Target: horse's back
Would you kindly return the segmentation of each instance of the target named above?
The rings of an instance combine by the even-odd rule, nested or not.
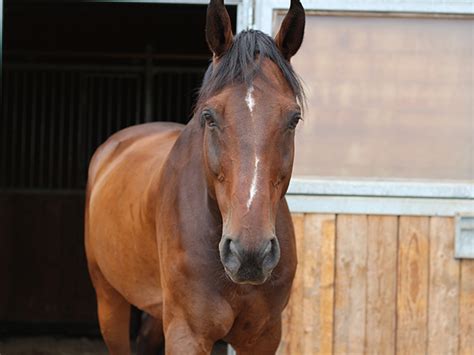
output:
[[[86,249],[89,266],[99,269],[107,281],[130,302],[138,306],[151,306],[161,301],[156,297],[160,294],[156,289],[160,284],[154,220],[155,207],[153,203],[156,183],[159,178],[162,167],[173,145],[184,126],[173,123],[162,123],[156,122],[130,127],[116,133],[97,149],[90,162],[86,203]],[[140,294],[133,291],[140,289]]]

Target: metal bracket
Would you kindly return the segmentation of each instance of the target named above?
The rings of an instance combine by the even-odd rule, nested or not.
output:
[[[455,258],[461,258],[474,259],[474,214],[470,215],[457,215],[455,222],[456,222],[455,229]]]

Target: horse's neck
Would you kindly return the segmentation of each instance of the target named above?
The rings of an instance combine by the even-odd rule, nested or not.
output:
[[[209,197],[208,188],[205,177],[203,156],[202,152],[203,142],[203,137],[198,120],[194,118],[182,132],[171,151],[167,160],[163,168],[163,172],[160,179],[161,193],[165,195],[167,201],[175,201],[179,203],[167,206],[167,208],[174,208],[179,219],[188,218],[189,216],[182,216],[190,210],[196,209],[193,214],[202,223],[207,222],[211,228],[212,224],[221,226],[221,219],[217,203]],[[190,206],[184,209],[183,206]]]

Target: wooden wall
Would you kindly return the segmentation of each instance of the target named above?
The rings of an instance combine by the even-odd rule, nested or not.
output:
[[[297,239],[299,262],[291,298],[283,317],[283,335],[279,354],[359,354],[363,353],[392,354],[474,354],[474,260],[454,260],[454,219],[441,217],[384,216],[366,215],[293,214]]]

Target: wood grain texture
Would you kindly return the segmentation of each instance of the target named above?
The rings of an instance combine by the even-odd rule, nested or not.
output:
[[[303,354],[319,353],[319,344],[320,336],[319,331],[321,324],[318,313],[319,309],[320,291],[319,283],[320,269],[320,246],[321,230],[320,219],[318,215],[313,214],[311,215],[306,215],[304,224],[305,232],[304,246],[303,250],[304,266],[301,270],[303,274],[303,288],[304,286],[303,307],[304,311],[303,318],[304,341],[303,346]]]
[[[428,349],[428,354],[456,354],[458,350],[459,318],[459,282],[460,262],[454,258],[454,222],[452,218],[432,217],[430,221],[430,263],[429,288]]]
[[[295,232],[297,250],[298,264],[289,302],[284,312],[283,320],[282,339],[278,352],[280,354],[302,354],[305,339],[304,335],[303,320],[304,281],[303,277],[304,263],[304,247],[305,231],[304,224],[305,214],[293,214],[292,216]]]
[[[303,304],[304,310],[303,323],[305,342],[304,340],[303,354],[328,354],[332,353],[332,338],[334,298],[334,268],[335,246],[335,215],[323,215],[312,214],[305,217],[304,262],[303,274],[304,282],[304,295]]]
[[[474,260],[454,260],[454,219],[441,217],[384,216],[304,214],[294,214],[293,219],[297,236],[299,264],[289,305],[283,315],[283,338],[278,354],[422,354],[474,354]]]
[[[367,351],[371,353],[382,354],[393,354],[395,349],[396,306],[397,260],[398,218],[393,216],[368,216],[368,245],[367,268],[367,309],[366,332],[366,341]]]
[[[461,261],[460,293],[459,322],[459,354],[464,355],[470,355],[474,354],[474,260],[468,260],[466,259]]]
[[[401,216],[399,222],[399,239],[397,287],[397,354],[420,354],[425,353],[426,349],[427,329],[427,323],[429,255],[429,217],[409,217]]]
[[[319,312],[321,321],[320,336],[320,354],[331,354],[333,351],[333,344],[334,310],[335,278],[335,264],[336,242],[336,217],[333,215],[326,218],[322,223],[321,257],[320,280],[320,307]]]
[[[339,354],[346,354],[350,353],[357,354],[363,353],[365,349],[366,298],[367,284],[367,215],[340,215],[337,217],[336,266],[335,299],[335,316],[334,353]]]

